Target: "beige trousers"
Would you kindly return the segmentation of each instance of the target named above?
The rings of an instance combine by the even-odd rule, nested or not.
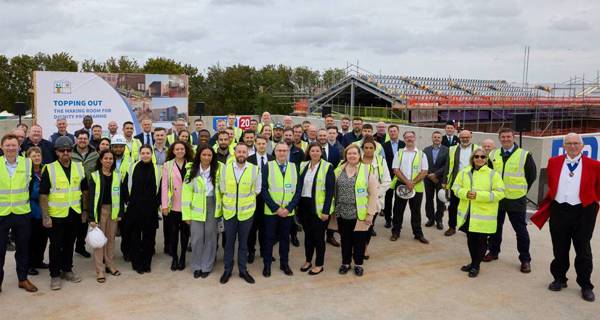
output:
[[[104,247],[100,248],[94,250],[94,255],[96,271],[97,275],[104,275],[105,267],[109,268],[111,270],[116,270],[114,263],[114,250],[115,238],[117,227],[117,221],[111,219],[111,205],[102,205],[101,207],[99,227],[103,232],[107,239],[107,242]]]

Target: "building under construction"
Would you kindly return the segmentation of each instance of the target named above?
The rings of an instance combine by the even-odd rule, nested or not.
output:
[[[388,119],[393,122],[407,123],[423,126],[442,127],[449,119],[458,122],[461,127],[482,132],[496,132],[500,127],[512,125],[516,114],[522,114],[531,119],[531,129],[524,134],[538,136],[556,135],[571,131],[582,133],[600,131],[600,87],[599,78],[592,81],[576,78],[564,83],[527,86],[510,83],[504,80],[487,80],[475,79],[377,75],[357,68],[348,68],[346,76],[331,86],[317,90],[304,104],[311,113],[329,109],[334,113],[365,116],[373,119]]]

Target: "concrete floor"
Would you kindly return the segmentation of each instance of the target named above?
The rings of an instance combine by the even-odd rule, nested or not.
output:
[[[13,254],[7,254],[3,291],[0,295],[0,319],[210,319],[353,319],[361,317],[382,319],[600,319],[600,301],[590,303],[582,300],[573,267],[569,272],[569,287],[561,292],[550,292],[545,288],[552,279],[549,270],[552,249],[547,225],[541,232],[530,225],[532,264],[533,272],[527,275],[520,273],[513,230],[508,221],[505,225],[504,251],[498,261],[483,264],[478,278],[470,279],[458,268],[469,261],[465,235],[459,232],[449,239],[436,229],[424,228],[424,232],[432,244],[424,245],[413,240],[407,211],[403,233],[397,242],[389,242],[390,231],[383,227],[383,219],[379,218],[376,225],[378,236],[373,239],[369,252],[372,258],[365,263],[365,274],[361,279],[350,273],[343,276],[337,273],[341,258],[340,249],[327,245],[325,272],[315,277],[301,273],[299,269],[304,260],[303,246],[291,250],[291,266],[295,273],[293,277],[285,276],[274,263],[273,274],[268,280],[261,276],[262,264],[259,260],[248,267],[258,283],[250,286],[237,276],[237,268],[228,284],[222,286],[218,281],[223,269],[222,250],[219,251],[216,268],[207,279],[194,279],[189,268],[183,271],[170,272],[170,257],[160,253],[155,256],[151,274],[137,275],[117,252],[118,266],[123,274],[119,277],[108,276],[105,284],[96,283],[93,261],[76,255],[73,269],[84,278],[80,284],[64,283],[61,291],[50,291],[47,269],[41,275],[29,277],[39,288],[39,292],[30,294],[18,289]],[[592,241],[592,249],[597,255],[600,251],[600,240],[597,235]],[[157,251],[162,251],[162,232],[157,235]],[[591,281],[600,285],[600,275],[596,270]]]

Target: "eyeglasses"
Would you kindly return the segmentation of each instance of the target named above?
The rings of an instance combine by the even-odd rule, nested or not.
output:
[[[70,153],[73,151],[70,149],[61,149],[57,150],[59,153]]]
[[[480,159],[484,160],[488,157],[485,155],[474,155],[473,158],[476,159]]]

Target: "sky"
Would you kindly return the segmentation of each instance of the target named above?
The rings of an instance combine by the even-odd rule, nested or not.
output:
[[[22,54],[69,52],[79,61],[90,58],[102,61],[112,56],[128,56],[136,59],[142,64],[149,57],[164,56],[196,66],[202,71],[218,62],[222,66],[245,64],[260,67],[269,64],[282,64],[323,70],[353,63],[370,72],[378,74],[489,79],[503,79],[512,82],[522,82],[524,46],[530,46],[529,83],[564,82],[575,76],[596,79],[600,68],[600,0],[557,1],[553,0],[454,0],[438,1],[428,0],[362,1],[338,0],[316,1],[260,0],[154,1],[123,0],[81,1],[47,0],[0,0],[0,54],[11,56]]]

